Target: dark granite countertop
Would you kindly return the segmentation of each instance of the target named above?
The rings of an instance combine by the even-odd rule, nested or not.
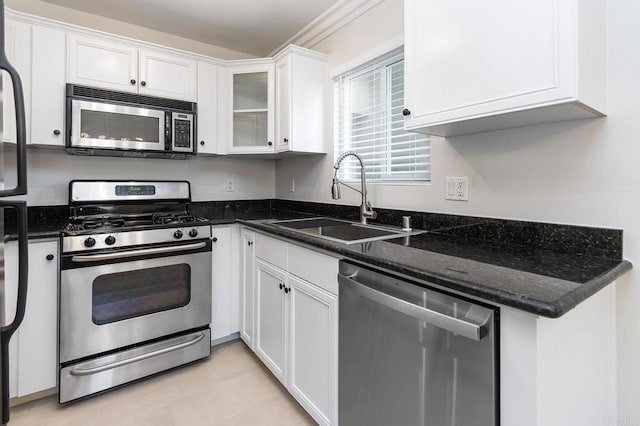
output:
[[[270,220],[238,220],[251,228],[296,241],[352,259],[431,283],[442,287],[546,317],[556,318],[564,314],[632,268],[631,262],[624,260],[564,253],[533,247],[502,244],[491,244],[450,234],[445,230],[387,240],[347,245],[308,235],[273,225]]]
[[[28,208],[28,239],[43,239],[58,238],[62,230],[68,221],[69,211],[67,206],[47,206],[31,207]],[[16,219],[15,211],[11,209],[5,209],[4,238],[5,241],[17,240]]]
[[[351,259],[389,270],[472,296],[535,314],[553,318],[561,316],[632,268],[631,263],[622,259],[622,230],[617,230],[439,214],[378,209],[380,223],[398,226],[402,215],[412,215],[415,228],[426,229],[427,233],[389,240],[347,245],[303,234],[270,224],[275,220],[322,216],[331,216],[355,220],[358,214],[358,207],[282,200],[247,200],[240,201],[192,202],[192,213],[208,219],[211,225],[241,223],[255,229],[303,243]],[[68,206],[28,207],[29,239],[58,237],[68,218]],[[15,239],[15,212],[5,209],[5,241]]]

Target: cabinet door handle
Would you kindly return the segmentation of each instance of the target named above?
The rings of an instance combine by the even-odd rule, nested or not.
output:
[[[287,294],[291,291],[290,288],[285,287],[284,290],[286,294],[287,292]]]
[[[200,140],[200,145],[203,146],[205,145],[205,141],[203,139],[201,142]]]
[[[139,83],[143,86],[146,86],[147,82],[146,84],[146,81],[141,81],[141,83]]]
[[[247,244],[248,246],[252,246],[253,244],[253,242],[252,241],[248,241]]]
[[[131,85],[135,85],[136,84],[136,80],[135,79],[131,79],[130,82]]]
[[[54,255],[52,254],[47,254],[46,256],[46,260],[48,261],[52,261],[54,259]]]
[[[409,109],[405,108],[402,112],[403,116],[408,116],[412,113],[411,112]]]
[[[54,131],[53,129],[53,134],[57,136],[61,134],[61,131],[57,129],[55,129]]]
[[[271,146],[273,145],[271,141],[268,141],[268,145]]]
[[[284,283],[279,283],[279,289],[281,290],[285,288],[283,284]]]
[[[288,138],[284,138],[284,143],[288,143],[289,142]]]
[[[213,237],[212,240],[214,243],[218,241],[217,237]]]

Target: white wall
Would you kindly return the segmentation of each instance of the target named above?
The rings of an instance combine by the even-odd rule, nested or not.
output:
[[[63,149],[36,148],[28,150],[28,193],[26,199],[29,205],[62,205],[68,203],[68,182],[74,179],[110,179],[141,180],[145,179],[166,180],[187,180],[191,182],[192,199],[198,201],[256,199],[274,198],[274,160],[265,160],[218,157],[201,157],[185,160],[127,158],[68,155]],[[5,187],[11,187],[15,182],[15,148],[5,144]],[[226,179],[234,179],[235,192],[226,192]]]
[[[379,207],[620,228],[624,229],[624,256],[640,266],[640,118],[640,56],[637,51],[640,44],[640,3],[634,0],[608,0],[608,117],[446,139],[432,138],[432,183],[427,185],[376,185],[370,190],[372,204]],[[640,317],[640,276],[634,270],[620,279],[617,286],[618,396],[619,418],[627,424],[640,425]],[[330,68],[336,69],[362,53],[402,34],[402,0],[388,0],[312,48],[330,54]],[[276,197],[281,198],[325,202],[331,202],[330,195],[333,155],[278,160],[276,164]],[[446,176],[469,176],[470,194],[468,202],[444,201],[444,181]],[[359,194],[344,189],[342,203],[359,205]],[[296,193],[290,193],[288,184],[291,177],[296,178]],[[331,124],[326,134],[333,135]]]

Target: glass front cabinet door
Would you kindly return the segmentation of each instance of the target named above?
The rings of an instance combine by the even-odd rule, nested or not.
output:
[[[274,67],[273,62],[265,63],[256,62],[230,67],[226,81],[229,104],[226,110],[232,114],[227,114],[227,129],[228,153],[275,153],[274,126],[275,96],[274,83]]]

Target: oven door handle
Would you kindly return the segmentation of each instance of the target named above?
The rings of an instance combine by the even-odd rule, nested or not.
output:
[[[75,376],[85,376],[95,374],[140,361],[171,352],[191,346],[196,344],[205,337],[205,333],[201,333],[192,339],[182,343],[129,358],[92,368],[74,368],[69,371],[70,375]]]
[[[149,255],[178,252],[189,250],[195,250],[203,248],[206,246],[206,242],[205,242],[176,246],[142,249],[119,252],[99,254],[71,256],[71,260],[74,262],[91,262],[124,258],[128,257]]]

